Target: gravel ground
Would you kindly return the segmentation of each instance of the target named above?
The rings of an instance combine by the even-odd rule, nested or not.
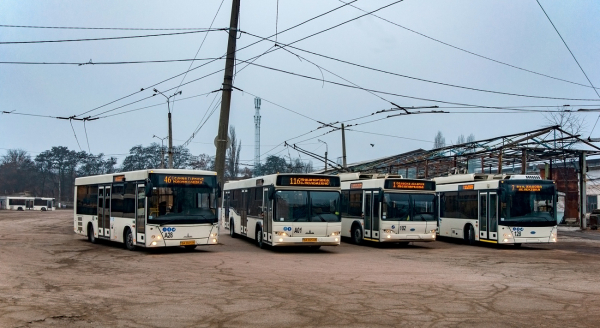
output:
[[[72,211],[24,212],[0,211],[0,327],[257,327],[499,327],[596,327],[600,325],[600,241],[585,234],[559,236],[559,244],[516,248],[485,245],[471,247],[451,240],[400,247],[392,245],[357,246],[345,243],[338,247],[323,247],[319,252],[296,249],[261,250],[245,239],[232,239],[222,230],[221,245],[201,248],[191,252],[181,249],[129,252],[117,244],[105,243],[94,245],[72,232]]]

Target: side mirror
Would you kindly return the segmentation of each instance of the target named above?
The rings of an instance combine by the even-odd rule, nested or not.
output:
[[[153,186],[152,182],[147,182],[147,184],[145,186],[145,193],[146,197],[151,197],[152,195],[153,190]]]
[[[268,198],[269,200],[273,200],[275,195],[275,188],[272,186],[269,187]]]

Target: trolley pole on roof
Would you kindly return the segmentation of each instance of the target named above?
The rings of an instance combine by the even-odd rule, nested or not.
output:
[[[327,171],[328,167],[327,162],[328,148],[328,144],[325,142],[319,139],[318,140],[318,141],[325,144],[326,146],[325,157],[324,164],[325,162],[324,170]]]
[[[231,95],[233,84],[233,75],[236,45],[236,38],[239,14],[240,0],[232,0],[231,14],[226,62],[224,74],[224,78],[222,88],[222,98],[219,123],[216,144],[215,168],[219,185],[224,186],[225,155],[227,146],[228,134],[228,128],[231,100]]]

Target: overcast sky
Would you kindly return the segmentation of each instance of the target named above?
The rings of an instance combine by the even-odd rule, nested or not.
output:
[[[233,93],[230,121],[243,143],[241,155],[243,163],[252,163],[254,155],[254,95],[262,97],[261,153],[298,157],[298,152],[275,145],[318,128],[324,122],[343,121],[393,107],[390,102],[403,106],[452,106],[447,104],[396,96],[401,95],[449,102],[489,106],[552,106],[573,105],[572,109],[600,107],[600,100],[592,88],[540,76],[493,62],[452,48],[372,16],[366,16],[294,44],[299,48],[350,62],[417,78],[473,88],[534,96],[597,100],[593,101],[531,98],[473,91],[379,73],[291,49],[295,54],[280,50],[262,56],[254,63],[313,77],[362,87],[394,94],[378,94],[303,78],[251,65],[236,75],[234,85],[241,90]],[[484,1],[468,0],[406,0],[381,10],[376,15],[441,41],[486,57],[557,78],[588,85],[586,79],[535,0]],[[78,115],[186,71],[190,62],[120,65],[0,65],[0,110],[54,116]],[[156,28],[208,28],[222,0],[184,1],[60,1],[4,0],[0,5],[0,24],[47,26]],[[390,137],[350,131],[346,133],[348,163],[401,153],[419,148],[430,149],[438,129],[445,135],[447,144],[455,143],[459,135],[473,134],[479,139],[536,129],[545,124],[544,113],[432,114],[395,117],[355,127],[356,130],[396,136]],[[24,44],[0,44],[0,61],[65,62],[97,62],[193,59],[206,33],[193,33],[184,35],[101,41]],[[87,122],[87,142],[83,122],[72,122],[82,150],[94,153],[115,154],[120,163],[131,146],[159,141],[151,136],[167,136],[167,106],[164,98],[157,96],[105,113],[101,113],[153,95],[149,89],[84,115],[104,116],[157,104],[161,105]],[[543,6],[594,85],[600,88],[600,66],[597,61],[600,50],[600,1],[566,1],[540,0]],[[4,114],[0,116],[0,155],[6,149],[19,148],[29,151],[32,155],[58,145],[80,150],[68,120]],[[0,27],[0,42],[96,38],[179,32],[184,31],[149,31],[42,29]],[[193,134],[217,94],[211,94],[175,102],[173,113],[174,145],[182,144]],[[264,37],[275,34],[277,0],[241,0],[240,30]],[[278,25],[280,31],[342,5],[337,0],[279,0]],[[280,43],[289,43],[361,15],[358,9],[347,6],[277,36]],[[188,147],[193,154],[214,154],[219,112],[218,107]],[[221,88],[223,73],[219,72],[181,87],[182,98],[203,94]],[[197,58],[221,57],[226,51],[227,33],[216,31],[209,33]],[[341,133],[337,131],[317,138],[328,143],[330,159],[341,157]],[[225,60],[219,60],[186,74],[185,83],[222,69]],[[245,61],[272,48],[273,42],[261,42],[238,52],[237,58]],[[225,0],[216,18],[213,28],[228,27],[231,1]],[[352,4],[369,11],[388,5],[392,0],[360,0]],[[315,138],[300,144],[307,150],[323,153],[326,147]],[[181,76],[155,86],[161,91],[176,87],[183,81]],[[580,114],[587,124],[587,138],[599,114]],[[240,34],[237,49],[259,40],[250,35]],[[316,137],[330,129],[323,128],[289,143]],[[390,112],[347,123],[352,124],[386,117]],[[476,109],[443,109],[447,111],[499,111]],[[320,70],[305,58],[339,76]],[[273,103],[301,113],[304,117],[281,108]],[[592,137],[600,137],[600,127],[596,127]]]

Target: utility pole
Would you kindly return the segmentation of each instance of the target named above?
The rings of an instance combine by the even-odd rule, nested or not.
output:
[[[328,168],[327,163],[328,148],[328,144],[325,142],[319,139],[318,140],[318,141],[324,143],[326,145],[325,158],[325,166],[324,170],[327,171]]]
[[[342,129],[341,127],[342,135],[342,150],[343,154],[342,155],[343,165],[342,165],[345,170],[347,167],[346,154],[345,135],[345,127],[343,123],[342,124]]]
[[[172,124],[170,106],[170,98],[176,96],[177,94],[181,95],[183,91],[179,91],[168,97],[161,92],[156,89],[152,90],[155,92],[155,95],[159,93],[164,96],[167,100],[168,108],[168,130],[169,148],[168,152],[169,158],[169,169],[173,169],[173,161],[172,140]]]
[[[227,146],[229,117],[231,102],[231,95],[233,84],[233,74],[235,57],[238,20],[239,16],[240,0],[232,0],[230,24],[227,51],[227,55],[222,88],[222,98],[218,131],[216,143],[217,145],[215,160],[215,168],[219,185],[223,187],[224,183],[225,155]]]
[[[164,162],[164,149],[163,140],[168,138],[168,136],[163,138],[161,138],[155,135],[153,135],[153,138],[156,138],[161,140],[161,168],[165,169]]]

